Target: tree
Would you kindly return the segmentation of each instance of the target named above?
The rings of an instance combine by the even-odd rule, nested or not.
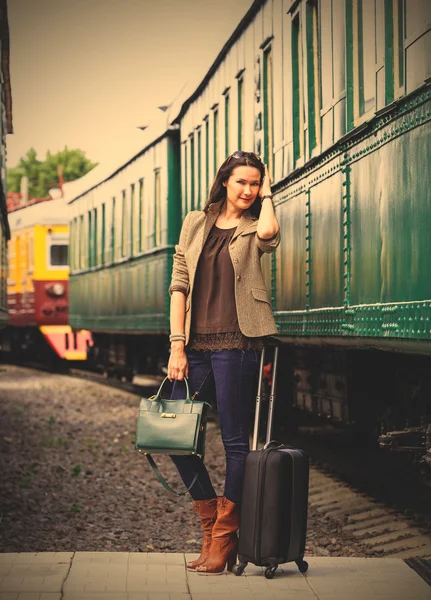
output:
[[[41,161],[37,159],[37,154],[34,148],[30,148],[24,157],[21,158],[16,167],[7,169],[7,183],[8,191],[20,192],[21,180],[24,175],[28,176],[29,183],[28,187],[29,197],[39,198],[47,196],[50,188],[59,187],[60,184],[57,166],[61,165],[64,181],[65,182],[71,181],[81,177],[97,165],[86,158],[85,153],[78,149],[69,149],[66,145],[63,150],[54,154],[47,152],[45,160]]]

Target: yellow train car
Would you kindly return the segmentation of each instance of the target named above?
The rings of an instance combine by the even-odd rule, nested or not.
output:
[[[9,224],[11,232],[11,238],[9,242],[9,265],[7,285],[7,294],[9,317],[9,325],[7,333],[10,349],[16,354],[34,351],[43,338],[60,358],[68,360],[85,360],[87,356],[87,349],[91,342],[91,334],[87,331],[73,332],[69,324],[69,311],[68,290],[69,268],[68,260],[69,240],[68,211],[63,198],[52,199],[47,198],[13,209],[9,214]]]

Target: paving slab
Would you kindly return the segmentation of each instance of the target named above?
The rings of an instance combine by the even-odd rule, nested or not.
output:
[[[294,563],[279,566],[273,579],[269,580],[264,577],[264,569],[249,564],[240,578],[226,572],[218,576],[205,576],[186,569],[186,562],[197,555],[174,553],[63,552],[59,553],[32,553],[0,554],[0,600],[229,600],[373,600],[431,600],[431,587],[400,558],[305,557],[310,566],[306,574],[301,574]]]

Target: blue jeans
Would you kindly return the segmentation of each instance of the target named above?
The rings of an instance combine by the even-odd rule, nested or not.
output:
[[[249,423],[253,397],[255,396],[259,356],[259,352],[254,350],[243,351],[236,350],[204,351],[187,350],[190,393],[198,391],[200,400],[207,400],[211,387],[215,386],[215,393],[221,429],[221,434],[226,456],[226,474],[224,494],[233,503],[239,503],[241,499],[245,459],[249,451]],[[202,459],[195,455],[171,456],[185,485],[189,487],[197,471],[200,475],[189,492],[194,500],[204,500],[216,497],[208,472]],[[185,388],[183,381],[175,381],[170,399],[184,398]]]

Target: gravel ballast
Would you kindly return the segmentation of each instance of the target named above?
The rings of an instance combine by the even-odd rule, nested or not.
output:
[[[0,446],[1,474],[0,497],[0,552],[82,551],[139,551],[194,552],[200,549],[201,534],[198,520],[193,510],[190,496],[177,497],[165,491],[156,479],[147,462],[133,447],[139,397],[134,394],[83,379],[3,364],[0,368]],[[308,522],[307,555],[328,556],[371,556],[370,552],[358,541],[342,532],[343,520],[325,518],[310,505]],[[225,459],[219,428],[215,422],[209,422],[207,433],[206,460],[217,494],[223,493]],[[166,456],[157,456],[156,460],[161,471],[171,484],[181,490],[182,483],[171,460]]]

